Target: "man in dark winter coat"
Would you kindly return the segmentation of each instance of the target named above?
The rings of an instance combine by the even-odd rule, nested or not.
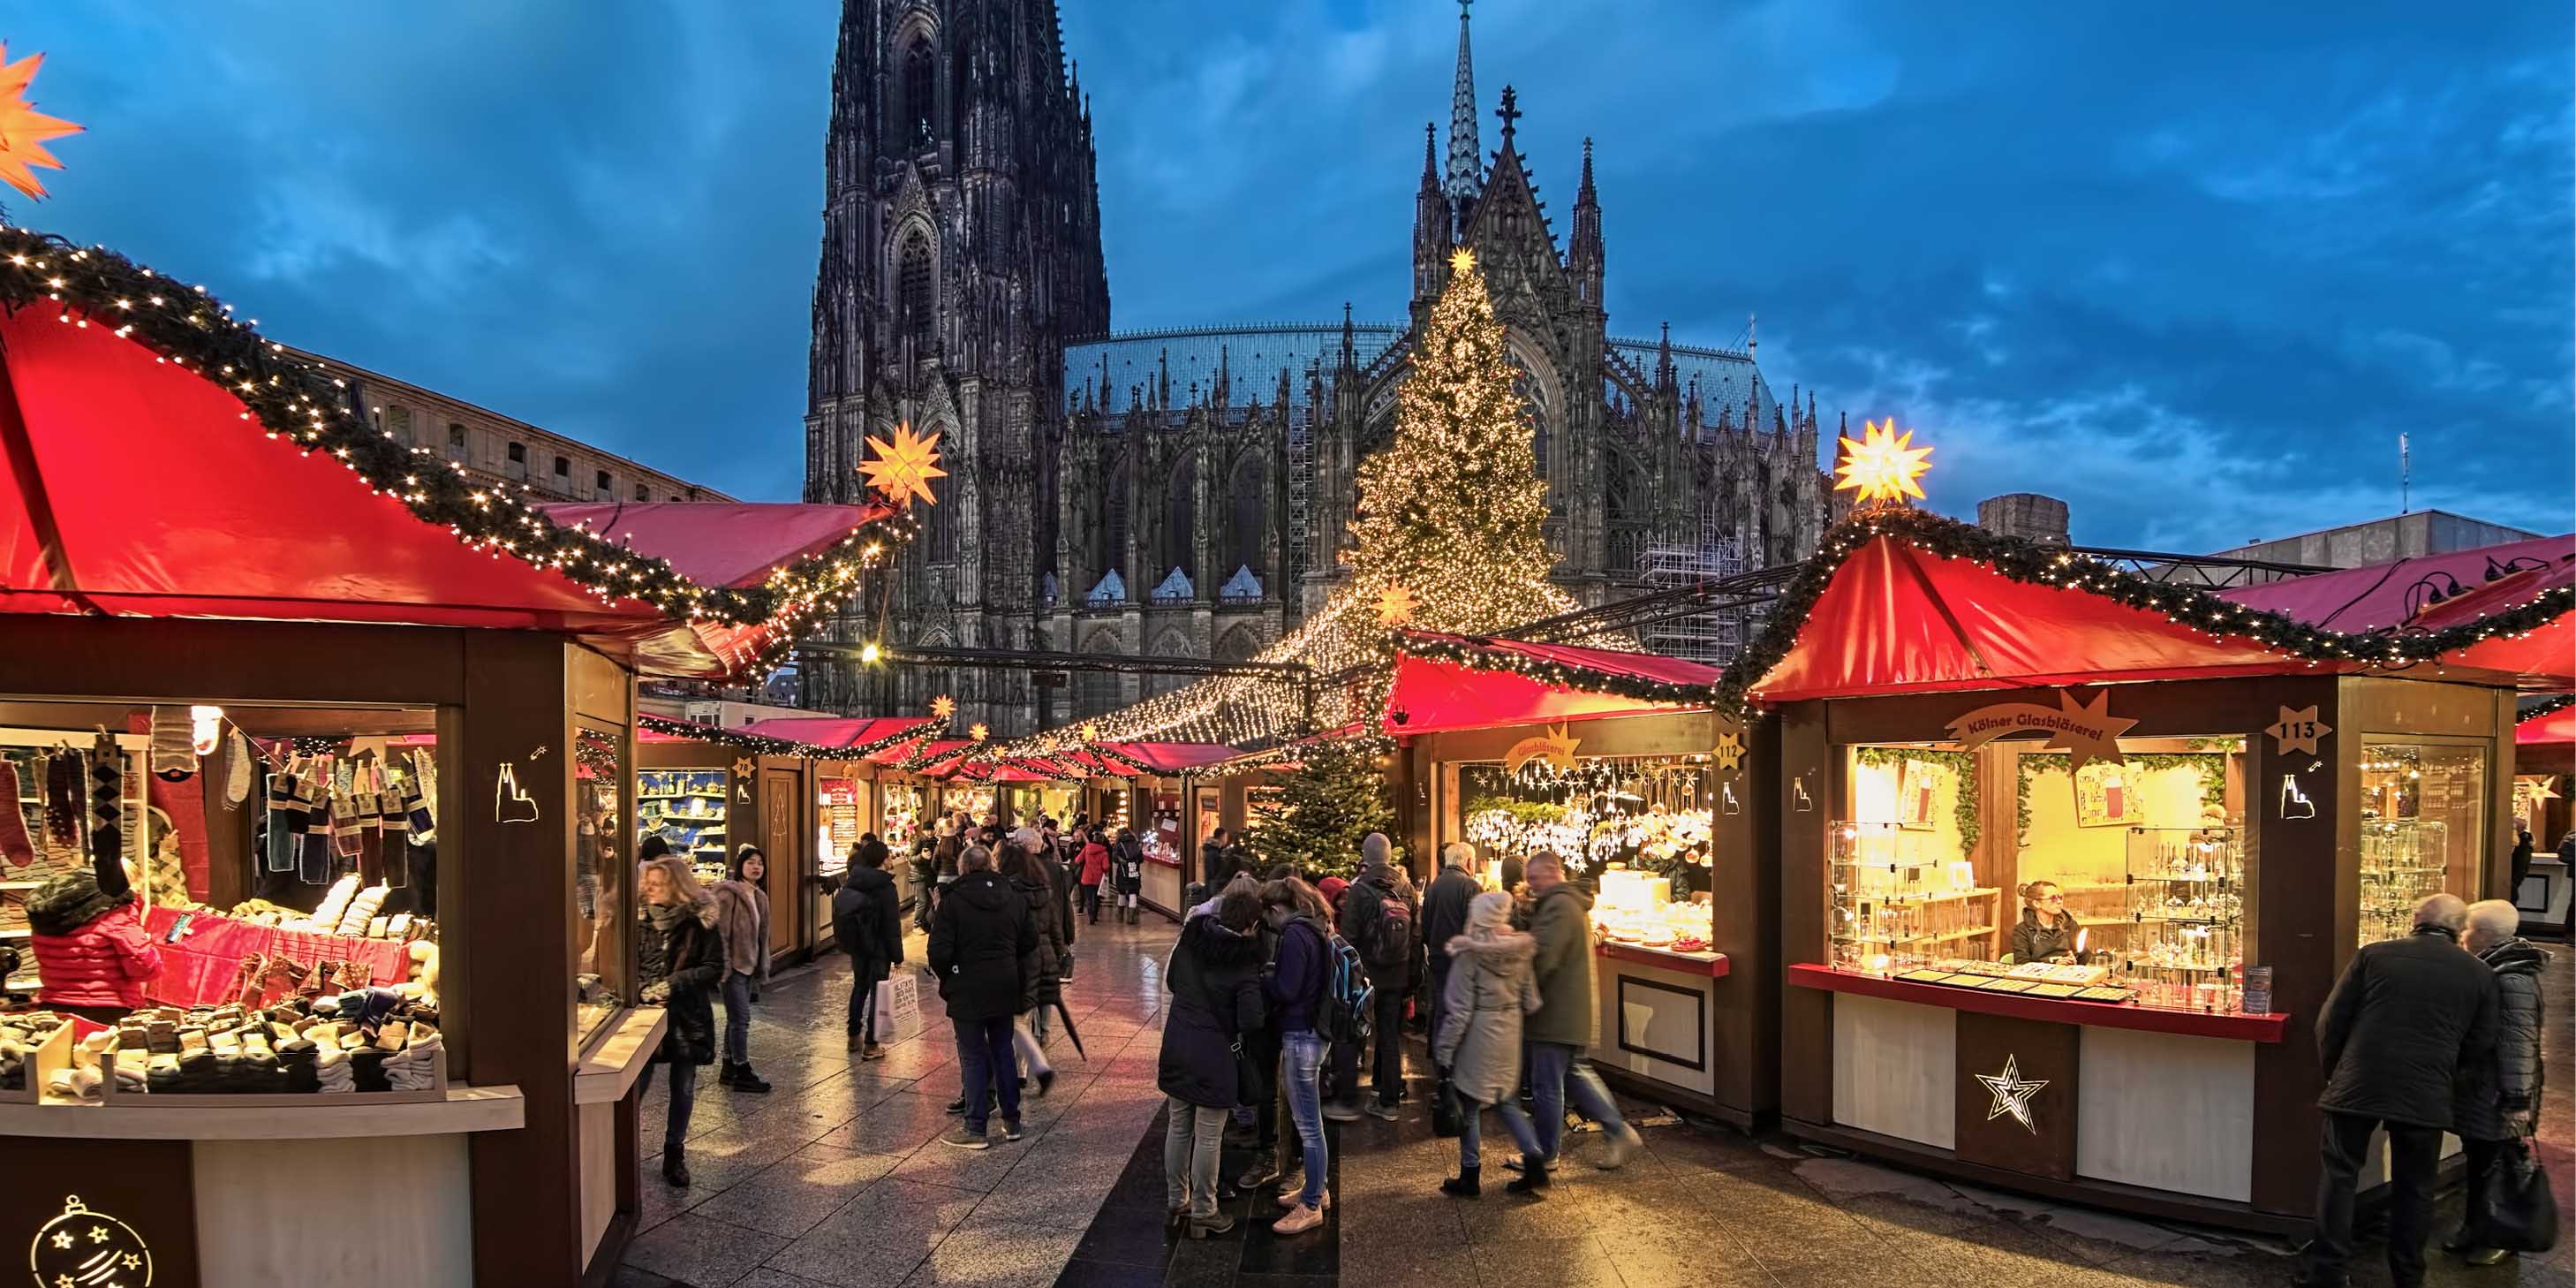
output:
[[[1013,1018],[1032,983],[1026,976],[1038,950],[1038,934],[1026,899],[994,873],[992,851],[976,845],[961,852],[959,876],[941,897],[935,915],[927,954],[954,1030],[958,1051],[964,1119],[959,1128],[940,1138],[943,1143],[970,1149],[988,1148],[986,1109],[997,1091],[1007,1139],[1020,1137],[1019,1092],[1014,1063]]]
[[[1424,894],[1421,937],[1425,946],[1427,969],[1428,1030],[1436,1038],[1440,1028],[1450,962],[1446,947],[1450,940],[1464,933],[1469,905],[1482,890],[1479,881],[1469,872],[1474,860],[1473,848],[1462,842],[1452,842],[1441,849],[1441,869]],[[1446,1069],[1440,1071],[1445,1087]]]
[[[2519,912],[2511,901],[2499,899],[2469,905],[2465,947],[2495,973],[2499,994],[2497,1046],[2491,1059],[2464,1064],[2455,1089],[2453,1131],[2462,1139],[2467,1169],[2463,1182],[2467,1200],[2462,1227],[2443,1247],[2477,1265],[2495,1265],[2513,1254],[2489,1242],[2488,1179],[2517,1141],[2535,1136],[2543,1081],[2542,1038],[2545,1007],[2542,976],[2551,954],[2518,936]]]
[[[1405,1003],[1414,986],[1420,950],[1420,899],[1409,881],[1391,862],[1391,842],[1381,833],[1372,833],[1363,839],[1361,872],[1345,893],[1337,928],[1344,939],[1357,948],[1373,991],[1374,1098],[1362,1097],[1358,1076],[1359,1051],[1353,1046],[1336,1047],[1338,1103],[1327,1108],[1326,1115],[1338,1121],[1352,1121],[1362,1113],[1394,1121],[1403,1092],[1403,1020]]]
[[[874,1000],[876,986],[889,978],[892,966],[903,962],[901,900],[893,877],[883,870],[889,852],[881,844],[872,849],[862,843],[831,904],[836,942],[852,963],[852,988],[847,1032],[848,1048],[870,1061],[884,1058],[876,1025]]]
[[[1238,862],[1231,844],[1231,835],[1228,829],[1219,826],[1211,832],[1201,847],[1201,862],[1207,897],[1213,897],[1229,883],[1237,868]]]
[[[1636,1130],[1624,1121],[1609,1091],[1583,1057],[1595,1038],[1593,948],[1589,918],[1590,896],[1564,879],[1562,859],[1544,850],[1526,861],[1525,877],[1534,899],[1530,930],[1536,941],[1533,972],[1542,1005],[1525,1020],[1523,1031],[1536,1112],[1532,1115],[1546,1158],[1521,1160],[1522,1178],[1506,1187],[1518,1193],[1544,1187],[1561,1150],[1567,1100],[1600,1126],[1605,1143],[1594,1165],[1608,1170],[1623,1165],[1644,1143]]]
[[[2316,1022],[2316,1039],[2327,1084],[2319,1100],[2324,1122],[2314,1236],[2307,1249],[2297,1283],[2312,1286],[2341,1285],[2351,1252],[2355,1182],[2374,1129],[2385,1127],[2389,1142],[2391,1196],[2387,1220],[2388,1262],[2397,1288],[2418,1288],[2424,1281],[2423,1249],[2430,1225],[2441,1138],[2453,1125],[2454,1084],[2462,1069],[2494,1059],[2499,994],[2493,970],[2460,947],[2468,909],[2460,898],[2442,893],[2419,904],[2410,937],[2363,946],[2350,960]]]

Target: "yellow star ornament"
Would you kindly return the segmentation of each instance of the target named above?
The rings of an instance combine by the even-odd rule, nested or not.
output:
[[[1389,626],[1400,626],[1413,621],[1417,605],[1411,591],[1400,584],[1390,584],[1381,591],[1377,608],[1380,623]]]
[[[934,697],[930,704],[930,712],[934,718],[944,721],[950,719],[956,713],[957,705],[952,696],[943,694]]]
[[[1454,272],[1463,273],[1473,271],[1477,265],[1474,253],[1471,249],[1460,247],[1450,256],[1450,264]]]
[[[1911,448],[1912,430],[1897,435],[1892,417],[1885,422],[1865,422],[1865,439],[1858,441],[1843,436],[1839,441],[1841,456],[1835,470],[1841,477],[1835,490],[1856,490],[1863,503],[1902,503],[1905,497],[1923,498],[1925,494],[1916,480],[1929,469],[1926,459],[1933,448]]]
[[[876,455],[861,462],[858,469],[866,478],[868,486],[899,506],[909,509],[915,497],[928,504],[938,503],[929,481],[948,475],[940,466],[937,448],[941,434],[935,431],[925,437],[914,434],[906,423],[898,423],[888,440],[870,436],[865,441]]]
[[[44,198],[48,192],[35,177],[30,167],[61,169],[63,164],[43,146],[45,140],[83,131],[83,126],[35,111],[24,95],[43,61],[43,54],[33,54],[15,63],[7,63],[5,44],[0,42],[0,180],[32,198]]]
[[[970,726],[968,732],[971,740],[978,743],[984,742],[989,738],[990,732],[989,727],[981,721]]]

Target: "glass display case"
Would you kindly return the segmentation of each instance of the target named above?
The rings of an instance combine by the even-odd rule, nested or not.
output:
[[[2480,744],[2376,738],[2365,740],[2362,767],[2359,945],[2397,938],[2410,932],[2414,906],[2429,895],[2446,892],[2473,897],[2484,843],[2487,748]]]
[[[2401,819],[2371,819],[2362,824],[2359,867],[2360,921],[2357,946],[2406,936],[2411,930],[2414,909],[2419,902],[2446,889],[2447,826],[2439,820]]]
[[[626,776],[620,738],[614,733],[586,727],[578,730],[574,789],[575,823],[575,981],[575,1044],[585,1042],[624,1007],[632,994],[630,956],[627,946],[626,888],[631,875],[625,845],[625,811],[621,798]]]
[[[1989,959],[2000,923],[2001,889],[1977,886],[1973,863],[1956,858],[1957,850],[1930,833],[1896,823],[1848,820],[1834,823],[1828,869],[1829,938],[1837,967],[1882,972],[1944,958]]]
[[[1670,878],[1643,871],[1615,869],[1601,872],[1591,919],[1596,934],[1607,941],[1682,952],[1702,952],[1708,950],[1711,925],[1710,911],[1705,902],[1675,901]]]
[[[2136,990],[2142,1003],[2202,1010],[2235,1010],[2241,993],[2244,899],[2248,884],[2241,830],[2225,823],[2191,828],[2133,826],[2128,835],[2129,941],[2115,957],[2125,983]]]
[[[702,883],[723,880],[726,875],[729,775],[725,769],[645,770],[638,775],[637,808],[641,835],[659,835],[676,855],[689,859],[693,873]]]

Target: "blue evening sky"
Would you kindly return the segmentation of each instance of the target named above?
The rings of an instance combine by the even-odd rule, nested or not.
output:
[[[1501,86],[1520,88],[1520,138],[1563,235],[1584,136],[1596,138],[1614,332],[1735,345],[1755,311],[1770,382],[1816,389],[1826,418],[1895,416],[1935,445],[1932,504],[1958,514],[1994,491],[2041,490],[2070,500],[2079,541],[2200,550],[2395,512],[2398,433],[2412,434],[2416,503],[2556,532],[2572,526],[2571,17],[2565,4],[2047,4],[1480,0],[1475,29],[1486,148]],[[11,201],[12,218],[108,245],[218,291],[280,339],[388,371],[753,499],[796,496],[835,0],[189,4],[101,0],[14,8],[9,51],[48,53],[34,99],[90,131],[58,142],[51,201]],[[1065,38],[1095,104],[1114,321],[1122,328],[1401,313],[1423,122],[1447,119],[1457,11],[1443,0],[1065,0]]]

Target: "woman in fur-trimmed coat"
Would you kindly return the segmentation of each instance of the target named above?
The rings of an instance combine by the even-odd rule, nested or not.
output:
[[[662,1169],[666,1181],[682,1188],[691,1184],[683,1155],[699,1067],[716,1062],[717,1037],[711,997],[725,970],[724,946],[713,901],[696,882],[684,860],[667,856],[643,863],[638,888],[641,901],[638,923],[641,1000],[666,1007],[666,1031],[637,1085],[638,1099],[649,1086],[653,1064],[668,1064],[671,1080]]]
[[[1465,932],[1451,938],[1445,946],[1450,962],[1434,1050],[1437,1063],[1451,1071],[1451,1082],[1462,1103],[1459,1176],[1443,1181],[1442,1192],[1471,1199],[1480,1196],[1480,1121],[1483,1108],[1494,1107],[1533,1167],[1543,1157],[1534,1128],[1517,1104],[1525,1016],[1539,1009],[1541,998],[1534,975],[1535,937],[1511,929],[1512,896],[1498,892],[1479,893],[1469,904]]]

